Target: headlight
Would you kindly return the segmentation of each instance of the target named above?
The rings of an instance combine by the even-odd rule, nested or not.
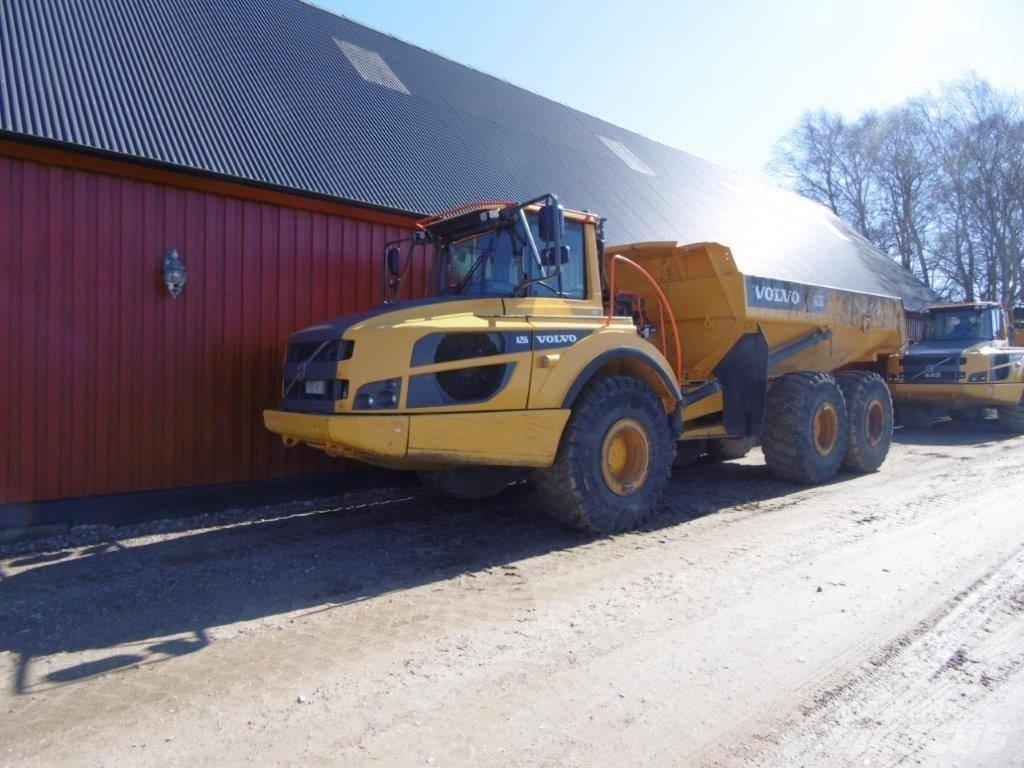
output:
[[[983,372],[973,373],[968,377],[968,381],[972,383],[984,382],[988,381],[988,371],[981,371]]]
[[[368,383],[360,387],[356,395],[353,406],[354,410],[380,410],[397,408],[399,402],[401,387],[401,378],[395,378]]]

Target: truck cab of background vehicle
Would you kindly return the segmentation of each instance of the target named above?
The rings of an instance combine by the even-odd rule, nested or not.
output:
[[[948,414],[956,420],[970,421],[982,419],[990,408],[996,408],[1000,423],[1009,431],[1024,432],[1024,352],[1019,325],[1022,314],[1019,308],[1012,313],[992,301],[932,306],[925,309],[926,329],[923,338],[889,360],[888,378],[900,421],[910,427],[929,427],[937,417]]]

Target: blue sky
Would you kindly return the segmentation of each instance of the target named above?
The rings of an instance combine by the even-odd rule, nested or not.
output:
[[[773,142],[806,110],[824,107],[853,117],[867,109],[888,107],[973,70],[999,87],[1024,91],[1024,0],[847,0],[843,2],[784,0],[770,2],[635,0],[520,0],[512,2],[437,0],[419,4],[392,0],[314,0],[318,5],[668,144],[729,167],[763,176]]]

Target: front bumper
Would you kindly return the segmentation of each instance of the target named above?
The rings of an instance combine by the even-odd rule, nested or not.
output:
[[[386,467],[412,469],[475,465],[545,467],[553,464],[563,429],[571,412],[567,409],[413,414],[327,415],[270,410],[264,410],[264,422],[268,430],[280,435],[288,447],[303,443],[336,456],[343,456]]]
[[[1018,406],[1024,393],[1024,383],[1001,382],[997,383],[925,384],[911,384],[891,382],[889,386],[894,400],[898,402],[925,402],[933,404],[956,405],[972,405],[992,407]]]

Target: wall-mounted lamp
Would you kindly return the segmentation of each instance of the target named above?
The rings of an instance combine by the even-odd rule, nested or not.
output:
[[[171,297],[176,298],[181,292],[185,285],[187,278],[187,269],[184,263],[180,259],[176,250],[167,250],[164,255],[163,266],[163,277],[164,283]]]

